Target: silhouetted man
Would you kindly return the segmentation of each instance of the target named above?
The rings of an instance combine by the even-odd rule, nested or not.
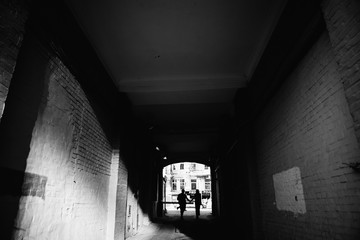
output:
[[[182,189],[182,192],[179,194],[177,198],[179,205],[181,215],[181,219],[183,219],[183,214],[186,208],[186,200],[189,201],[190,201],[187,197],[185,193],[185,191],[186,190]]]
[[[197,189],[195,194],[193,198],[194,200],[195,198],[195,205],[196,213],[196,217],[198,220],[200,213],[200,207],[202,204],[201,199],[202,201],[201,196],[201,195],[198,189]]]

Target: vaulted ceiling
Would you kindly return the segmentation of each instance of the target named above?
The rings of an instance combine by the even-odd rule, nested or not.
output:
[[[172,161],[203,161],[208,158],[211,151],[218,138],[220,121],[233,114],[233,102],[236,91],[247,86],[257,65],[286,2],[285,0],[154,0],[66,0],[67,4],[120,92],[126,93],[132,104],[135,117],[146,125],[152,134],[154,143],[160,147]]]

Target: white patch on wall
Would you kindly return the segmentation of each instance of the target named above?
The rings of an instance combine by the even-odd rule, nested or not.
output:
[[[282,210],[289,211],[296,213],[300,213],[302,214],[306,213],[306,206],[304,197],[300,171],[299,167],[294,167],[287,170],[273,175],[273,179],[275,192],[276,205],[278,210]]]

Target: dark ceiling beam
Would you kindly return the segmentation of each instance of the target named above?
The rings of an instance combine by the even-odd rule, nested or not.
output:
[[[172,79],[166,78],[158,79],[138,79],[122,80],[117,84],[120,90],[124,92],[165,92],[169,91],[173,92],[180,91],[208,90],[219,89],[223,89],[240,88],[245,87],[248,79],[244,76],[221,76],[217,77],[196,77],[176,78]]]
[[[175,156],[170,155],[169,158],[167,155],[167,159],[162,159],[162,161],[160,163],[161,166],[164,167],[170,164],[178,163],[183,162],[194,162],[204,164],[210,166],[211,164],[210,160],[210,156],[202,153],[197,153],[199,154],[193,153],[188,153],[186,154],[179,154],[179,156],[175,155]]]
[[[153,127],[155,128],[152,128],[151,132],[156,139],[157,137],[162,139],[167,138],[171,138],[175,136],[184,136],[195,137],[213,135],[217,135],[218,133],[218,129],[216,128],[188,128],[178,129],[174,128],[172,129],[157,127]]]

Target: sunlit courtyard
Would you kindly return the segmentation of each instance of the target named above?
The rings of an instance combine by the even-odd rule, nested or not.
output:
[[[164,205],[163,208],[165,214],[171,214],[178,209],[179,206],[177,197],[184,188],[185,192],[188,199],[186,206],[187,213],[195,212],[194,194],[198,190],[201,195],[201,202],[200,211],[208,213],[211,212],[212,206],[211,177],[210,167],[206,165],[198,163],[190,162],[181,162],[177,163],[168,165],[163,168],[163,201]]]

